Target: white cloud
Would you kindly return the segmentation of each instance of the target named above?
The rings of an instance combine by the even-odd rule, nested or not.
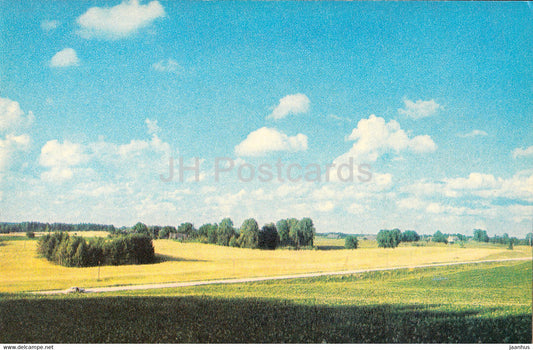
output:
[[[432,99],[427,101],[419,100],[415,102],[411,101],[412,100],[404,99],[405,109],[398,109],[398,112],[403,115],[405,115],[414,119],[418,119],[428,117],[436,114],[440,110],[444,108]]]
[[[499,182],[493,175],[489,174],[476,173],[472,173],[466,178],[461,178],[449,179],[447,182],[448,188],[455,190],[473,190],[492,189],[496,188],[499,184]]]
[[[435,152],[436,146],[431,137],[427,135],[417,136],[411,139],[396,120],[392,120],[387,123],[383,118],[372,115],[367,119],[363,119],[359,121],[357,126],[348,137],[348,140],[355,141],[351,149],[346,153],[336,159],[334,163],[343,163],[351,157],[358,162],[375,161],[383,154],[390,152],[398,153],[404,150],[409,150],[416,153]]]
[[[9,134],[4,139],[0,138],[0,171],[4,171],[8,169],[11,165],[11,161],[15,153],[22,151],[26,151],[29,149],[30,141],[30,137],[26,134],[15,136],[17,135]]]
[[[9,98],[4,98],[0,97],[0,131],[11,131],[27,127],[32,123],[34,119],[34,114],[30,111],[25,117],[23,111],[20,106],[18,102],[10,100]]]
[[[145,5],[141,5],[138,0],[125,1],[120,4],[113,7],[93,7],[76,19],[79,26],[78,34],[84,38],[89,39],[95,38],[113,40],[125,38],[135,33],[140,29],[149,26],[155,19],[166,16],[163,6],[157,1],[152,1]]]
[[[491,174],[475,173],[471,173],[467,178],[457,178],[445,179],[441,181],[421,181],[417,183],[402,187],[399,191],[412,194],[419,197],[431,198],[437,195],[449,198],[459,198],[465,196],[474,196],[482,198],[491,199],[502,198],[528,201],[533,202],[533,169],[518,172],[508,179],[498,178]]]
[[[41,178],[46,181],[61,181],[71,179],[74,173],[72,168],[84,162],[88,159],[88,155],[86,154],[82,145],[65,141],[61,143],[56,140],[50,140],[42,147],[39,160],[39,164],[44,167],[50,168],[50,170],[46,171],[41,174]]]
[[[46,32],[50,32],[56,29],[60,24],[60,22],[56,20],[43,20],[41,23],[41,29]]]
[[[79,60],[75,50],[71,48],[65,48],[54,55],[50,61],[50,67],[62,67],[75,66],[79,64]]]
[[[149,134],[152,135],[159,133],[161,130],[157,123],[157,120],[151,120],[147,118],[145,121],[148,131]]]
[[[316,207],[317,211],[322,212],[330,212],[335,208],[335,204],[331,201],[327,201],[323,202],[318,202],[316,205]]]
[[[182,69],[182,68],[178,63],[178,62],[170,58],[165,60],[161,60],[153,64],[152,65],[152,69],[161,72],[175,73],[179,73]]]
[[[488,133],[482,130],[477,130],[477,129],[465,134],[459,134],[458,136],[465,138],[471,137],[482,136],[488,136]]]
[[[273,111],[267,118],[276,120],[284,118],[292,113],[294,115],[309,112],[310,101],[308,97],[304,94],[299,93],[292,95],[288,95],[284,97],[279,100],[279,104],[275,107]]]
[[[42,147],[39,161],[40,165],[47,167],[68,167],[80,164],[87,158],[83,150],[82,145],[65,141],[61,143],[56,140],[50,140]]]
[[[25,134],[20,134],[21,130],[29,127],[35,118],[31,111],[25,115],[18,102],[5,98],[0,97],[0,173],[10,168],[15,160],[18,153],[28,151],[31,141],[29,135]]]
[[[43,181],[50,182],[61,182],[65,180],[68,180],[72,178],[74,173],[72,169],[70,168],[64,168],[54,167],[47,171],[45,171],[41,174],[41,178]]]
[[[408,146],[410,150],[416,153],[419,153],[432,152],[436,150],[436,146],[434,142],[430,136],[428,135],[423,135],[421,136],[417,136],[415,137],[411,140],[410,141]]]
[[[529,146],[529,147],[524,149],[522,148],[517,148],[512,151],[512,154],[513,158],[524,157],[529,157],[533,156],[533,146]]]
[[[298,134],[295,136],[288,136],[273,128],[263,127],[250,133],[245,140],[235,147],[235,153],[239,156],[261,156],[270,152],[281,151],[285,151],[294,152],[307,150],[307,136],[302,134]]]

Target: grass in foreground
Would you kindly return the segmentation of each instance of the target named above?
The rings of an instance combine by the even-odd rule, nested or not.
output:
[[[158,343],[255,343],[453,343],[527,343],[531,341],[531,278],[532,271],[531,262],[511,262],[369,273],[351,276],[326,277],[229,285],[222,285],[102,294],[65,295],[50,297],[15,295],[4,295],[0,303],[0,342],[102,343],[107,342]]]

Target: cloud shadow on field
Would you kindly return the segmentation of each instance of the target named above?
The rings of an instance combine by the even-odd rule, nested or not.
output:
[[[472,307],[459,310],[447,310],[441,305],[413,304],[387,304],[363,306],[338,306],[299,304],[285,300],[246,298],[220,298],[200,296],[167,297],[163,296],[130,297],[116,296],[95,296],[79,295],[44,298],[29,298],[8,296],[0,301],[0,343],[324,343],[528,343],[531,339],[532,314],[520,313],[495,317],[489,315],[492,310]]]

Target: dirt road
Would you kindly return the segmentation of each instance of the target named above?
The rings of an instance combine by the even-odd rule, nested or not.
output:
[[[244,278],[199,281],[183,282],[176,282],[155,284],[133,285],[116,286],[108,287],[85,288],[84,293],[97,293],[123,291],[174,288],[218,284],[227,284],[244,283],[277,280],[308,278],[324,276],[347,275],[364,273],[368,272],[423,268],[448,266],[470,264],[513,261],[532,260],[529,256],[524,258],[518,258],[491,260],[474,261],[445,263],[395,267],[380,268],[340,271],[288,275]],[[33,292],[33,294],[47,295],[60,294],[64,294],[68,292],[64,290],[52,290],[50,291],[43,291]]]

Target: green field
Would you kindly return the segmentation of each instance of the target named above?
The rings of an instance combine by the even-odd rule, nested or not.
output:
[[[532,263],[528,262],[493,263],[367,273],[356,275],[266,282],[99,294],[62,295],[42,297],[19,294],[3,294],[0,303],[0,342],[5,343],[103,343],[107,342],[156,343],[256,342],[321,343],[531,343]]]

